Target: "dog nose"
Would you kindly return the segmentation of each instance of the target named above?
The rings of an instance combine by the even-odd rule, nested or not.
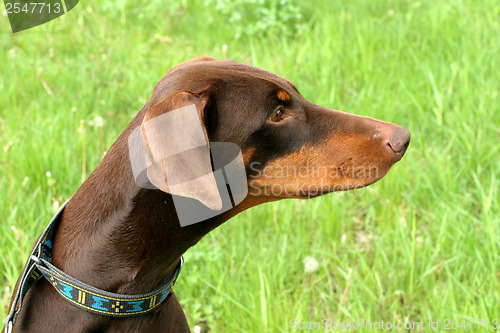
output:
[[[394,131],[392,135],[390,140],[386,144],[391,148],[393,152],[401,156],[401,158],[404,154],[409,144],[410,140],[410,132],[406,128],[402,126],[398,126]]]

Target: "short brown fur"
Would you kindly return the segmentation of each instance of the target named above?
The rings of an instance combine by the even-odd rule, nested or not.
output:
[[[65,272],[82,281],[95,287],[117,293],[132,294],[149,292],[169,275],[183,253],[209,232],[239,212],[259,204],[283,198],[305,198],[330,192],[369,185],[379,179],[403,156],[409,141],[409,131],[399,126],[365,117],[352,115],[312,104],[303,98],[290,82],[272,73],[231,61],[217,61],[207,56],[190,60],[173,68],[157,83],[151,98],[118,138],[99,165],[73,196],[67,205],[54,241],[53,263]],[[170,194],[159,190],[149,190],[138,187],[134,181],[128,154],[127,139],[132,131],[142,124],[149,109],[157,107],[160,113],[175,94],[182,91],[187,92],[202,105],[200,112],[209,141],[233,142],[241,148],[247,170],[249,194],[243,202],[222,215],[185,227],[180,226]],[[131,318],[112,318],[89,313],[75,307],[62,299],[46,280],[41,280],[28,292],[13,332],[149,332],[190,332],[187,321],[175,295],[170,296],[158,312]],[[339,174],[332,176],[312,172],[299,177],[278,173],[280,167],[338,170]],[[280,122],[270,122],[269,117],[283,101],[287,103],[283,109],[285,117]],[[378,174],[359,176],[359,170],[365,167],[377,168]],[[281,187],[290,187],[279,193],[266,193],[266,189]]]

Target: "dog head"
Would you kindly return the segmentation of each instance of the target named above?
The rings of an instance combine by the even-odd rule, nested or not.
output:
[[[353,189],[369,185],[383,177],[394,164],[402,158],[408,146],[410,138],[409,130],[401,126],[367,117],[350,114],[316,105],[305,99],[291,82],[273,73],[254,67],[227,60],[220,61],[206,57],[189,60],[173,68],[158,83],[142,117],[142,133],[146,148],[146,159],[149,164],[148,178],[158,188],[166,192],[195,199],[213,209],[221,208],[220,197],[216,182],[211,173],[213,167],[210,152],[210,142],[222,142],[235,144],[241,149],[242,163],[245,169],[248,194],[264,202],[284,198],[308,198],[331,192]],[[164,157],[176,154],[176,148],[165,155],[165,147],[182,147],[193,152],[172,160],[172,167],[168,167]],[[169,124],[159,122],[154,126],[147,125],[158,116],[171,114],[175,109],[177,120]],[[186,171],[176,177],[175,172]]]

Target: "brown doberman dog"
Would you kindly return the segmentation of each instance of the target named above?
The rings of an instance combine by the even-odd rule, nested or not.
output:
[[[277,75],[264,70],[227,60],[219,61],[206,56],[187,61],[171,69],[156,85],[153,95],[112,146],[96,169],[69,200],[62,214],[53,243],[52,264],[64,272],[93,287],[119,294],[146,294],[167,279],[177,266],[182,254],[208,233],[238,213],[261,203],[287,198],[309,198],[330,192],[358,188],[374,183],[386,174],[393,164],[400,160],[408,147],[411,133],[405,128],[394,124],[318,106],[304,99],[293,84]],[[186,226],[180,226],[170,189],[149,189],[138,186],[133,175],[129,153],[128,141],[133,131],[150,119],[188,105],[195,105],[205,134],[209,142],[235,143],[240,149],[247,177],[248,195],[232,209],[204,221]],[[155,311],[132,317],[118,318],[87,312],[66,301],[46,279],[40,279],[27,293],[13,329],[14,332],[190,332],[186,318],[176,297],[172,292]],[[290,172],[291,168],[300,172]]]

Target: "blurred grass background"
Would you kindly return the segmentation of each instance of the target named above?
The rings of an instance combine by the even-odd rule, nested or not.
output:
[[[186,264],[175,289],[192,326],[205,320],[213,332],[290,332],[290,320],[307,321],[363,319],[373,321],[421,321],[476,318],[500,320],[500,218],[499,214],[500,150],[500,1],[412,1],[332,0],[304,1],[237,0],[150,1],[142,5],[130,0],[102,1],[88,0],[60,18],[24,32],[12,34],[5,12],[0,19],[0,270],[0,316],[5,317],[13,287],[34,242],[52,216],[57,205],[67,200],[99,162],[107,149],[151,95],[154,85],[171,67],[194,56],[205,55],[232,59],[273,71],[293,81],[305,97],[314,103],[405,125],[413,133],[409,151],[384,179],[372,186],[354,192],[338,193],[309,201],[282,201],[250,209],[210,234],[185,255]],[[319,261],[318,271],[306,273],[303,261],[308,255]]]

